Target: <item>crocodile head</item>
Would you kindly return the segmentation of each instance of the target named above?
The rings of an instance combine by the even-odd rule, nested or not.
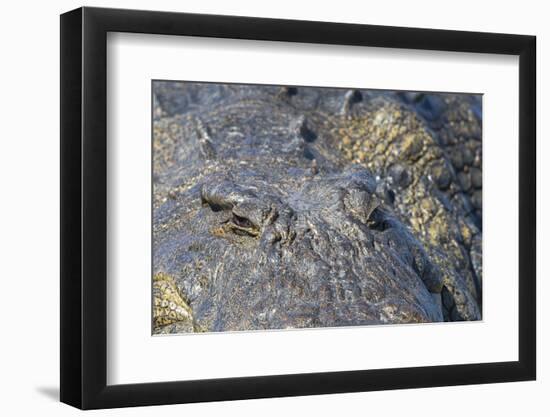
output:
[[[386,96],[370,104],[354,91],[346,93],[334,90],[297,94],[284,89],[280,92],[249,87],[188,85],[176,97],[198,97],[196,106],[185,102],[154,123],[153,270],[157,279],[155,308],[168,315],[166,320],[158,320],[155,332],[218,331],[318,327],[443,321],[446,309],[456,310],[451,320],[463,310],[474,311],[466,319],[478,317],[475,300],[464,296],[462,275],[454,272],[456,260],[468,257],[464,249],[458,255],[427,243],[430,222],[420,224],[418,206],[447,199],[432,186],[424,187],[425,172],[432,158],[444,159],[437,143],[404,108],[391,107]],[[394,167],[406,166],[410,181],[392,191],[380,187],[386,181],[372,175],[403,177]],[[400,115],[395,123],[425,144],[419,147],[398,129],[383,130],[379,115],[385,122]],[[441,204],[442,223],[453,225],[452,211]],[[444,300],[453,296],[461,310]],[[408,157],[413,150],[421,156]],[[446,259],[440,263],[435,253]],[[459,206],[456,216],[463,217]],[[170,295],[163,299],[162,290]]]
[[[421,245],[396,218],[391,215],[375,194],[375,181],[364,168],[354,167],[338,172],[321,173],[313,169],[290,168],[286,173],[250,168],[206,175],[197,185],[171,200],[172,210],[179,214],[174,227],[170,227],[155,249],[155,270],[172,276],[192,311],[195,330],[212,331],[340,326],[351,325],[442,321],[441,308],[437,301],[441,287],[440,275],[428,259]]]

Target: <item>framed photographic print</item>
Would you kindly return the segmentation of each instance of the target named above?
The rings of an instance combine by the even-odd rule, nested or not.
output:
[[[535,181],[535,37],[528,36],[242,17],[92,8],[82,8],[61,15],[61,401],[85,409],[533,380],[536,374],[535,259],[536,236]]]

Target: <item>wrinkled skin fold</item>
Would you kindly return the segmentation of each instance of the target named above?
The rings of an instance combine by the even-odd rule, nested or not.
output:
[[[205,332],[477,320],[481,319],[481,102],[478,96],[382,92],[318,88],[177,83],[157,81],[153,83],[153,333]]]

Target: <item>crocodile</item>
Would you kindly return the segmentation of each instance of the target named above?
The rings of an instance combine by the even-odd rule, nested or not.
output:
[[[478,95],[398,92],[380,90],[153,81],[153,334],[232,331],[481,320],[482,314],[481,238],[482,234],[481,177],[481,99]]]

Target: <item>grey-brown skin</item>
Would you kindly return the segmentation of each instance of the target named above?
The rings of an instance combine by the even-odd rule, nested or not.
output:
[[[183,312],[192,312],[184,324],[181,318],[156,320],[155,333],[222,331],[430,322],[449,320],[476,320],[481,318],[481,246],[472,242],[481,238],[480,222],[471,206],[471,195],[458,188],[458,177],[434,130],[422,116],[415,102],[391,92],[293,87],[225,85],[155,81],[153,85],[154,102],[153,113],[153,273],[164,281],[172,279],[179,292]],[[429,172],[435,162],[447,167],[449,178],[442,188]],[[412,136],[421,143],[414,152],[390,152]],[[379,122],[393,124],[398,130],[392,137],[386,129],[370,129]],[[155,300],[156,312],[170,311],[161,293]],[[436,213],[423,220],[424,213],[414,208],[419,204]],[[380,143],[386,147],[384,152],[374,151]],[[432,234],[429,221],[438,225]]]

